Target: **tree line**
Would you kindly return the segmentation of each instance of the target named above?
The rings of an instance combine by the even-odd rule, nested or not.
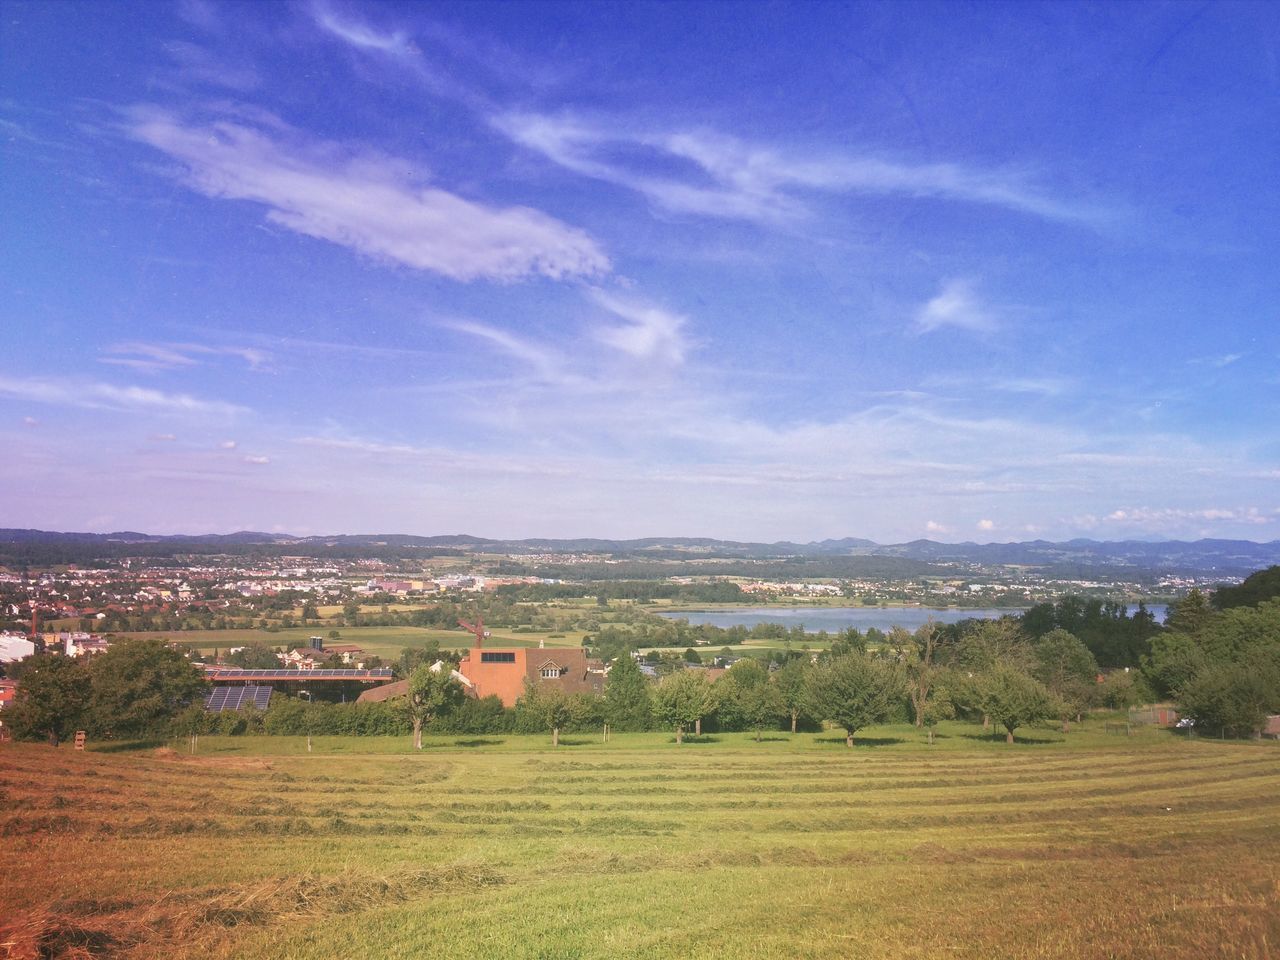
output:
[[[16,699],[3,718],[17,735],[57,742],[81,728],[97,738],[126,738],[191,732],[382,735],[414,733],[500,734],[599,730],[605,723],[618,732],[671,729],[678,742],[693,731],[820,730],[825,721],[843,730],[850,745],[859,731],[880,722],[909,722],[926,731],[942,720],[959,717],[1003,729],[1011,743],[1018,728],[1043,721],[1078,722],[1093,708],[1121,709],[1136,703],[1169,699],[1202,730],[1225,736],[1254,736],[1280,707],[1280,597],[1265,594],[1256,605],[1216,606],[1195,590],[1171,607],[1163,630],[1142,615],[1067,598],[1030,615],[874,634],[845,631],[820,653],[792,647],[738,660],[713,681],[695,648],[664,661],[670,668],[657,684],[647,679],[627,648],[616,653],[602,694],[563,695],[549,684],[531,683],[512,709],[495,698],[468,699],[446,669],[432,670],[437,659],[447,659],[436,646],[406,649],[397,667],[411,681],[407,698],[376,704],[307,703],[282,697],[263,713],[203,714],[200,703],[207,685],[190,660],[157,639],[120,642],[88,662],[45,653],[24,663]],[[1101,660],[1121,650],[1140,658],[1137,667],[1104,669]],[[1086,635],[1092,644],[1062,625],[1068,622]]]

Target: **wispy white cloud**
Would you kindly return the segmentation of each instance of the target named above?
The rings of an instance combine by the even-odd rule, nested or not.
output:
[[[788,152],[705,130],[638,132],[632,126],[595,122],[570,115],[506,112],[491,117],[493,126],[517,143],[578,174],[634,190],[668,212],[767,222],[781,221],[811,214],[814,208],[806,198],[808,193],[886,195],[931,198],[994,206],[1050,220],[1093,223],[1106,215],[1095,207],[1055,199],[1020,172],[976,170],[956,164],[914,164],[875,157]],[[671,172],[683,164],[683,173]]]
[[[600,341],[638,360],[655,361],[668,366],[677,366],[683,363],[690,345],[683,332],[687,318],[647,303],[618,297],[600,290],[593,290],[591,295],[596,304],[624,322],[599,328],[595,334]]]
[[[225,118],[202,124],[186,121],[158,108],[140,107],[128,110],[124,129],[130,136],[165,153],[183,166],[182,180],[206,196],[251,201],[268,207],[268,220],[296,232],[346,246],[368,256],[464,281],[479,279],[514,281],[537,275],[558,279],[598,276],[610,271],[609,259],[589,235],[539,211],[523,206],[495,207],[468,200],[437,187],[422,185],[422,174],[400,160],[327,142],[311,140],[280,125],[270,130]]]
[[[994,521],[990,519],[980,519],[977,524],[977,529],[984,532],[990,532],[994,530],[996,525]]]
[[[509,356],[524,362],[538,375],[546,379],[559,380],[564,376],[562,358],[552,350],[538,345],[531,341],[491,325],[469,320],[443,320],[439,325],[484,341]]]
[[[998,327],[998,319],[994,310],[989,306],[981,302],[974,291],[972,282],[965,279],[951,279],[944,283],[942,290],[922,307],[915,318],[915,328],[922,333],[932,332],[947,326],[978,333],[991,333]]]
[[[343,17],[325,5],[317,4],[312,7],[313,15],[318,25],[342,40],[358,48],[402,56],[414,55],[417,50],[406,31],[399,30],[388,32],[381,31],[362,21]]]
[[[126,367],[147,372],[179,369],[193,367],[201,362],[197,357],[235,357],[240,359],[252,370],[261,372],[269,369],[270,355],[259,348],[230,346],[222,347],[188,343],[158,343],[128,342],[109,345],[104,351],[105,355],[98,358],[101,363]]]
[[[108,409],[128,411],[150,411],[159,413],[182,414],[229,415],[248,412],[244,407],[219,401],[204,400],[185,394],[164,392],[137,386],[120,386],[101,382],[35,378],[14,378],[0,376],[0,394],[40,403],[95,409]]]
[[[1244,358],[1246,354],[1240,353],[1230,353],[1226,354],[1195,358],[1187,362],[1194,365],[1205,365],[1220,369],[1233,364]]]

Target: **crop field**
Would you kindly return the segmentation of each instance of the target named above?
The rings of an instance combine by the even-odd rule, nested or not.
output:
[[[718,736],[676,747],[667,735],[572,736],[557,750],[543,737],[440,738],[416,755],[401,741],[333,741],[256,738],[202,739],[194,757],[183,746],[79,753],[34,745],[0,744],[0,918],[0,957],[380,958],[992,958],[1263,958],[1280,955],[1280,750],[1273,744],[1071,735],[1008,746],[955,735],[929,749],[908,729],[877,729],[852,751],[830,735]]]

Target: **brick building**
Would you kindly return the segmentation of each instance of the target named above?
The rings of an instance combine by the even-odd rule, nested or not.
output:
[[[606,671],[603,663],[588,658],[585,651],[579,648],[532,648],[494,649],[475,647],[468,651],[459,664],[458,670],[470,685],[469,693],[477,697],[498,696],[505,706],[511,707],[524,692],[526,680],[536,684],[552,685],[566,694],[584,692],[603,693]]]

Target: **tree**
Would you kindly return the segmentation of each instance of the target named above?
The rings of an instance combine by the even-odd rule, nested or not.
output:
[[[1264,725],[1268,715],[1280,709],[1280,665],[1275,658],[1259,652],[1238,663],[1215,663],[1201,670],[1181,689],[1178,701],[1180,711],[1195,720],[1197,729],[1216,730],[1221,735],[1243,736],[1256,734]]]
[[[1149,655],[1144,659],[1142,669],[1144,675],[1156,693],[1162,696],[1177,696],[1179,690],[1209,664],[1209,659],[1194,637],[1178,631],[1169,631],[1154,638]]]
[[[1214,591],[1211,602],[1214,608],[1221,610],[1242,606],[1255,606],[1267,600],[1280,597],[1280,564],[1254,573],[1237,586],[1224,585],[1217,587]]]
[[[906,668],[908,680],[908,692],[915,715],[915,726],[924,727],[932,690],[936,681],[937,669],[934,663],[934,656],[939,639],[938,626],[931,620],[916,631],[907,650]]]
[[[447,670],[433,671],[430,665],[423,664],[417,667],[409,678],[409,688],[406,700],[406,709],[412,724],[414,749],[422,750],[422,727],[436,718],[447,715],[461,704],[465,696],[461,686]]]
[[[651,722],[651,701],[648,682],[629,653],[625,651],[615,658],[607,676],[604,695],[606,721],[616,730],[637,732],[649,729]]]
[[[89,701],[89,674],[82,662],[59,654],[42,654],[26,661],[18,683],[14,705],[4,711],[3,720],[12,726],[17,736],[24,738],[44,737],[54,747],[81,727]]]
[[[881,661],[873,661],[856,654],[834,659],[816,668],[811,675],[810,698],[823,719],[829,720],[846,730],[846,746],[853,747],[854,734],[863,727],[883,720],[890,710],[895,694],[899,693],[899,678],[890,665]]]
[[[232,665],[247,669],[279,669],[281,665],[274,648],[258,642],[253,642],[228,655],[227,662]]]
[[[104,652],[95,656],[89,666],[91,689],[89,710],[92,726],[101,734],[119,737],[134,737],[158,731],[186,707],[203,696],[208,686],[203,674],[185,656],[158,639],[139,639],[113,644]]]
[[[952,696],[952,690],[956,685],[957,676],[954,672],[934,667],[934,681],[929,696],[924,705],[922,718],[924,726],[928,728],[928,743],[934,744],[934,728],[940,720],[954,718],[956,711],[955,703]]]
[[[653,710],[658,719],[675,730],[677,744],[682,744],[685,727],[694,725],[714,709],[716,700],[712,686],[707,681],[703,670],[681,670],[666,677],[658,687],[653,698]]]
[[[986,672],[992,669],[999,663],[1020,667],[1029,667],[1033,661],[1033,656],[1025,634],[1016,621],[1008,617],[997,620],[986,620],[979,623],[960,640],[957,651],[959,663],[972,672]]]
[[[402,649],[398,666],[398,673],[404,676],[409,676],[421,665],[430,665],[441,659],[442,655],[438,641],[433,640],[422,646],[408,646]]]
[[[540,697],[545,726],[549,728],[552,734],[552,747],[559,747],[560,730],[569,722],[572,716],[571,706],[567,698],[562,691],[555,689],[548,689]]]
[[[1033,648],[1036,661],[1033,674],[1059,701],[1064,710],[1063,721],[1064,729],[1069,716],[1074,715],[1078,720],[1095,694],[1099,669],[1094,656],[1080,640],[1067,631],[1057,628],[1037,639]]]
[[[797,732],[799,718],[810,708],[809,693],[809,680],[810,664],[803,659],[792,659],[774,674],[774,678],[781,704],[790,720],[792,735]]]
[[[763,682],[743,687],[739,691],[739,710],[748,727],[754,730],[756,743],[761,741],[763,730],[767,727],[776,727],[778,722],[787,714],[777,686],[772,680],[767,679]]]
[[[1014,732],[1017,727],[1043,719],[1053,714],[1055,705],[1052,696],[1039,681],[1017,669],[1005,664],[999,664],[981,680],[981,697],[983,710],[994,722],[1006,728],[1006,743],[1014,744]]]

